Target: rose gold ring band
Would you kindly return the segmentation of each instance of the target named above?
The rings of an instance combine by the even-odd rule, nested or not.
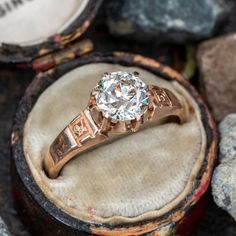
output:
[[[148,122],[157,122],[166,118],[173,117],[177,117],[181,124],[185,121],[185,115],[183,107],[175,95],[167,89],[157,87],[153,85],[148,85],[150,103],[147,110],[140,119],[128,122],[120,122],[113,123],[113,121],[104,117],[91,105],[91,101],[86,109],[80,113],[77,117],[70,122],[56,138],[51,145],[48,152],[43,161],[44,169],[49,178],[57,178],[57,177],[62,169],[69,161],[83,152],[107,141],[116,136],[130,132],[134,132],[139,130],[141,125]]]

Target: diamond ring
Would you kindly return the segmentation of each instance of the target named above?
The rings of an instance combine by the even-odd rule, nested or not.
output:
[[[56,178],[66,163],[76,156],[89,149],[113,138],[120,135],[138,131],[144,123],[159,122],[164,119],[172,117],[177,117],[181,124],[185,118],[183,107],[175,95],[167,89],[152,85],[146,85],[139,77],[138,72],[130,73],[122,71],[105,73],[100,80],[91,93],[88,106],[63,129],[55,139],[51,145],[48,152],[43,161],[45,171],[50,178]]]

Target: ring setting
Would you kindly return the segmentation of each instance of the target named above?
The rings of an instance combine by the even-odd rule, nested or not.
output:
[[[95,88],[93,93],[92,93],[95,97],[97,105],[105,118],[111,118],[115,120],[124,121],[136,119],[141,117],[147,109],[149,103],[148,88],[146,84],[139,78],[137,72],[133,74],[127,72],[120,71],[107,74],[106,72]]]

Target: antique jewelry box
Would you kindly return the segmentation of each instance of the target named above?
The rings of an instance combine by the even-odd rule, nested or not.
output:
[[[35,234],[48,235],[52,234],[65,235],[84,234],[107,235],[168,235],[172,234],[189,235],[191,229],[201,216],[207,200],[207,192],[216,156],[217,146],[217,136],[215,124],[206,106],[194,88],[177,72],[153,60],[136,55],[120,53],[111,54],[92,54],[58,66],[47,72],[41,73],[32,81],[23,98],[18,109],[12,137],[13,159],[13,190],[21,213]],[[119,70],[138,71],[146,83],[156,84],[171,90],[185,105],[188,116],[187,120],[184,124],[168,123],[159,126],[149,127],[144,130],[89,151],[74,159],[66,165],[57,179],[51,179],[47,177],[42,167],[42,162],[44,154],[53,140],[66,124],[86,106],[90,90],[99,79],[104,71],[110,72]]]
[[[92,53],[84,55],[93,49],[92,41],[79,37],[87,29],[102,1],[82,0],[67,0],[59,4],[54,0],[35,0],[16,5],[9,5],[11,12],[7,11],[4,4],[5,13],[0,22],[0,28],[9,23],[13,26],[5,34],[1,33],[0,63],[26,69],[30,68],[38,72],[25,92],[16,113],[12,134],[12,164],[11,169],[13,194],[19,214],[25,224],[33,235],[153,235],[191,235],[193,229],[201,217],[207,204],[209,184],[217,153],[217,133],[215,124],[209,111],[198,92],[176,71],[149,58],[122,52],[104,53]],[[184,104],[187,114],[187,121],[182,124],[172,122],[146,128],[136,133],[90,150],[69,162],[63,169],[59,177],[55,179],[48,178],[43,169],[42,160],[51,143],[57,135],[87,104],[90,92],[104,73],[120,70],[131,72],[137,71],[145,83],[158,85],[173,92]],[[36,13],[31,9],[36,9],[42,13],[33,19],[41,30],[32,28],[29,21]],[[53,20],[48,16],[53,15]]]

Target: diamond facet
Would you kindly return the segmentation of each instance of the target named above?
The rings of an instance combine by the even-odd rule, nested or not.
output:
[[[119,71],[117,72],[113,72],[109,74],[105,74],[99,82],[95,90],[95,94],[96,102],[98,107],[106,118],[111,118],[115,120],[122,121],[134,120],[142,116],[146,110],[149,102],[148,97],[148,90],[146,85],[143,81],[133,74],[127,72]]]

